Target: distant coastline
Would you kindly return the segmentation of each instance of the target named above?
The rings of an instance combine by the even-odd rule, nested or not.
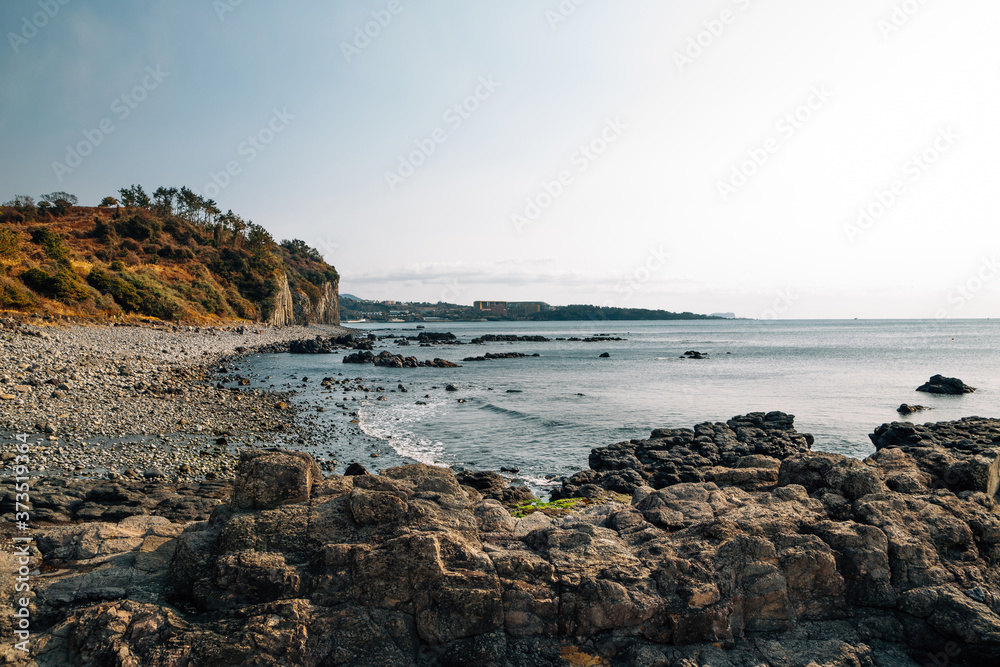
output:
[[[547,306],[534,312],[510,311],[506,308],[486,309],[447,303],[379,301],[361,300],[350,295],[342,295],[340,304],[342,321],[355,323],[418,322],[484,322],[518,321],[525,322],[550,321],[651,321],[732,319],[729,313],[710,315],[654,309],[607,307],[581,304],[562,306]],[[486,302],[506,304],[508,302]]]

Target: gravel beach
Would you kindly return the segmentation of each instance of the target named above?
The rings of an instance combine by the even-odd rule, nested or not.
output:
[[[301,445],[316,444],[307,424],[298,422],[290,391],[273,391],[237,374],[240,359],[262,348],[292,340],[353,333],[350,329],[328,325],[271,327],[259,324],[221,327],[178,326],[158,323],[100,325],[0,318],[0,438],[12,444],[16,433],[28,434],[32,447],[31,474],[118,479],[126,477],[180,481],[230,478],[242,446]],[[13,456],[13,446],[2,448],[5,466]]]

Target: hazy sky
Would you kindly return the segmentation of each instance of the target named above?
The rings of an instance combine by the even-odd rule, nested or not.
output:
[[[729,310],[746,317],[1000,317],[1000,186],[1000,3],[988,0],[722,0],[696,3],[667,0],[388,0],[356,1],[167,0],[131,3],[90,0],[4,0],[0,13],[5,38],[0,61],[0,199],[61,189],[92,205],[128,184],[189,186],[285,238],[300,238],[318,247],[342,274],[341,291],[368,298],[459,302],[481,299],[538,300],[708,312]]]

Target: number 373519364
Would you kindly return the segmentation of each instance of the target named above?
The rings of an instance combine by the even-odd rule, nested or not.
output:
[[[16,453],[13,468],[15,476],[15,521],[27,521],[29,517],[30,504],[29,489],[29,478],[28,473],[30,461],[28,438],[28,434],[15,434],[15,449]]]

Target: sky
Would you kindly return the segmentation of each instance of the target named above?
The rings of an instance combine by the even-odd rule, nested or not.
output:
[[[89,206],[129,185],[189,187],[284,238],[299,238],[316,247],[341,273],[341,292],[369,298],[472,304],[473,300],[535,300],[771,318],[955,318],[1000,316],[1000,186],[1000,4],[989,0],[720,0],[694,3],[677,0],[287,0],[153,0],[137,3],[85,0],[5,0],[0,9],[0,200],[64,189]]]

